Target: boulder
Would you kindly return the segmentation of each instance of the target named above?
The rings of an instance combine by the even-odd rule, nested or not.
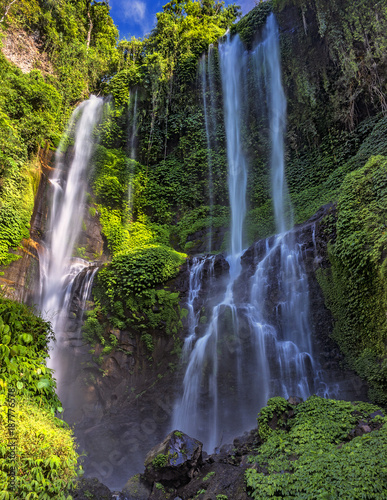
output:
[[[194,472],[202,463],[202,443],[179,431],[172,431],[165,439],[162,443],[151,450],[146,457],[144,477],[149,483],[158,482],[164,484],[172,485],[176,487],[188,483],[193,476]]]
[[[120,500],[148,500],[151,494],[152,489],[150,485],[145,482],[139,473],[128,480],[123,489],[120,496]]]
[[[96,478],[81,478],[76,484],[74,491],[71,491],[71,495],[74,500],[87,500],[91,498],[95,500],[111,500],[114,498],[111,492],[108,487],[103,484]]]

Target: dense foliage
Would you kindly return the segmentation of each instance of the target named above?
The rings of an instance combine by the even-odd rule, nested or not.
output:
[[[313,396],[295,407],[282,398],[273,398],[268,401],[268,406],[262,409],[258,417],[258,430],[262,443],[257,449],[257,454],[249,459],[255,464],[246,473],[247,492],[255,499],[280,498],[288,499],[327,498],[363,499],[386,498],[387,480],[385,465],[380,458],[387,453],[387,433],[386,418],[374,405],[330,400]]]
[[[52,376],[52,371],[46,365],[49,342],[54,340],[50,325],[32,312],[27,306],[5,299],[0,299],[0,306],[0,498],[8,499],[17,498],[46,498],[65,499],[64,490],[72,487],[72,481],[77,475],[77,455],[72,433],[63,422],[54,416],[55,411],[63,411],[55,391],[56,384]],[[14,486],[12,483],[13,471],[16,476]],[[16,441],[16,448],[10,445]]]
[[[386,227],[387,189],[387,158],[382,156],[371,157],[365,166],[347,175],[342,185],[337,208],[336,239],[329,249],[331,268],[320,274],[320,280],[327,298],[327,304],[331,309],[336,320],[333,334],[352,367],[371,383],[371,398],[381,404],[387,405],[387,352],[386,348],[387,332],[386,312],[387,308],[387,236]]]
[[[41,499],[71,500],[71,496],[65,493],[73,487],[77,472],[77,455],[71,430],[62,421],[55,417],[43,407],[39,407],[36,403],[26,399],[17,398],[15,404],[11,403],[9,407],[3,405],[0,411],[0,498],[14,500],[22,498],[27,500]],[[17,451],[14,459],[11,454],[9,427],[10,413],[15,426],[12,437],[17,443]],[[16,487],[12,488],[11,484],[12,470],[16,473]]]
[[[58,145],[61,134],[72,108],[91,93],[99,91],[107,75],[112,73],[118,60],[116,45],[118,33],[109,15],[109,8],[106,3],[87,0],[62,0],[48,3],[22,0],[13,2],[2,0],[0,4],[0,15],[7,13],[0,24],[6,41],[10,44],[21,66],[24,60],[32,59],[34,54],[28,51],[31,44],[38,54],[33,69],[25,73],[0,54],[0,264],[8,264],[18,257],[8,252],[8,248],[16,248],[23,238],[28,238],[29,221],[33,211],[33,198],[40,171],[37,155],[46,143],[52,147]]]
[[[52,376],[52,370],[46,367],[45,363],[48,356],[49,342],[53,340],[53,335],[49,323],[37,316],[26,306],[7,299],[0,299],[0,387],[5,391],[10,387],[14,388],[16,397],[27,396],[41,405],[46,407],[54,413],[60,407],[60,403],[55,393],[56,384]]]

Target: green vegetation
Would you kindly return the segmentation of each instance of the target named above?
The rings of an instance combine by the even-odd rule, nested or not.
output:
[[[347,175],[342,185],[337,208],[336,241],[329,246],[330,269],[320,273],[320,280],[328,305],[336,320],[333,334],[351,367],[371,383],[371,396],[373,400],[383,405],[387,404],[387,323],[385,311],[387,310],[387,235],[386,231],[387,181],[386,176],[387,158],[382,156],[371,157],[365,166]]]
[[[250,457],[253,467],[247,470],[245,475],[248,493],[255,499],[278,498],[326,498],[363,499],[386,498],[387,479],[385,465],[380,457],[385,455],[387,450],[387,431],[386,418],[381,416],[369,417],[378,409],[374,405],[330,400],[312,396],[306,401],[296,406],[289,405],[283,398],[274,398],[268,402],[271,409],[263,408],[258,419],[258,430],[263,442],[257,449],[256,456]],[[354,431],[359,423],[368,427],[356,437]],[[272,417],[274,413],[280,417],[281,425],[277,426]],[[261,432],[262,425],[271,427],[271,433]]]
[[[162,454],[158,454],[152,461],[152,465],[155,469],[162,468],[166,466],[168,462],[168,455]]]
[[[60,403],[55,393],[56,384],[52,376],[52,370],[46,367],[45,363],[48,356],[48,344],[54,338],[49,323],[34,315],[28,307],[10,300],[0,298],[0,388],[6,391],[10,387],[14,388],[16,397],[26,396],[35,401],[41,406],[46,406],[53,414],[57,410],[61,411]]]
[[[61,500],[72,499],[64,492],[72,489],[77,473],[77,462],[78,456],[76,452],[72,432],[62,421],[55,417],[43,407],[39,407],[34,401],[17,397],[15,405],[11,404],[7,405],[2,397],[0,414],[0,498],[51,499]],[[15,426],[13,437],[17,444],[15,457],[12,456],[9,433],[9,417],[11,413]],[[11,471],[15,466],[16,478],[15,496],[12,492],[11,479]]]
[[[54,338],[49,324],[36,315],[25,305],[1,298],[0,303],[0,490],[1,498],[45,498],[66,499],[65,490],[70,490],[77,475],[77,455],[72,433],[63,422],[54,416],[55,412],[61,412],[62,408],[55,392],[56,383],[52,377],[52,372],[45,364],[48,353],[48,343]],[[17,496],[12,496],[11,473],[14,469],[16,473],[16,486]],[[11,441],[16,441],[16,449],[10,446]]]
[[[1,25],[3,35],[13,46],[13,51],[20,55],[20,60],[34,60],[34,55],[28,52],[30,45],[35,46],[36,55],[35,66],[27,73],[16,67],[0,53],[0,265],[7,265],[19,257],[7,251],[18,247],[23,238],[29,238],[29,222],[32,214],[36,183],[40,177],[40,168],[38,157],[44,159],[43,147],[47,144],[51,147],[57,146],[62,132],[72,108],[91,93],[101,90],[105,77],[113,71],[118,59],[116,44],[118,33],[109,15],[109,7],[103,2],[76,0],[61,0],[47,3],[34,0],[21,0],[16,2],[0,1],[0,15],[5,16]],[[19,32],[26,38],[19,42]]]

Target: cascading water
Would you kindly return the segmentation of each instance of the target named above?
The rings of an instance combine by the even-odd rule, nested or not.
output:
[[[56,337],[56,342],[52,348],[49,364],[54,370],[60,396],[63,376],[62,372],[65,362],[63,358],[63,350],[68,340],[64,333],[64,328],[67,318],[72,296],[74,292],[74,282],[82,276],[84,282],[79,284],[81,291],[79,300],[85,305],[96,269],[84,271],[91,264],[87,261],[72,256],[81,227],[86,187],[86,172],[93,150],[93,131],[101,116],[103,100],[92,96],[89,100],[82,103],[74,112],[69,122],[68,128],[64,137],[68,137],[74,130],[74,144],[71,163],[69,167],[65,172],[65,159],[63,138],[56,155],[54,175],[50,180],[53,190],[48,236],[45,246],[39,256],[40,264],[40,309],[45,317],[51,321]]]
[[[129,145],[130,158],[135,160],[136,153],[135,149],[136,145],[137,135],[137,101],[138,95],[137,88],[134,92],[134,99],[133,96],[133,91],[130,91],[129,103],[130,103],[128,110],[129,116],[129,131],[128,129],[129,142],[128,147]]]
[[[258,264],[252,280],[250,299],[251,306],[248,315],[253,330],[259,338],[260,351],[264,352],[267,365],[265,369],[266,379],[269,383],[266,388],[266,394],[298,395],[304,398],[314,392],[325,393],[326,387],[320,379],[318,370],[312,356],[311,328],[309,322],[309,309],[308,284],[303,262],[302,247],[295,242],[293,231],[289,231],[292,226],[292,210],[286,183],[284,163],[284,138],[286,115],[286,100],[281,81],[279,41],[278,28],[273,13],[268,18],[263,35],[264,39],[253,52],[254,66],[258,71],[258,79],[264,77],[267,97],[268,115],[270,125],[272,197],[277,235],[271,248],[267,248],[264,257]],[[266,305],[266,295],[273,279],[277,280],[276,328],[271,327]],[[276,265],[276,277],[272,274]]]
[[[201,439],[211,450],[220,442],[224,428],[229,431],[240,427],[240,419],[244,420],[242,411],[236,415],[232,408],[231,398],[235,404],[243,393],[242,359],[238,337],[238,318],[233,293],[233,285],[241,270],[240,262],[243,246],[243,225],[246,209],[245,201],[247,176],[246,162],[242,152],[240,132],[241,124],[242,96],[240,92],[245,66],[244,50],[239,38],[235,37],[233,41],[229,40],[219,48],[220,56],[227,141],[228,181],[231,212],[231,253],[228,259],[230,270],[229,280],[223,300],[213,309],[212,318],[204,335],[196,341],[190,354],[183,382],[183,394],[174,411],[173,426]],[[235,397],[230,398],[229,388],[221,378],[227,370],[230,374],[230,380],[234,385]],[[229,351],[228,356],[226,352],[219,356],[219,350]],[[231,323],[230,328],[224,328],[227,323]],[[228,336],[232,337],[231,348]],[[243,401],[238,402],[243,406]]]
[[[278,30],[274,15],[269,15],[263,35],[263,40],[250,55],[246,53],[238,37],[227,41],[219,46],[227,145],[228,179],[231,214],[231,251],[227,259],[230,266],[229,279],[223,299],[213,308],[212,317],[204,334],[199,339],[191,329],[185,355],[191,349],[183,382],[183,393],[174,410],[173,426],[203,441],[207,449],[211,450],[225,438],[230,438],[254,425],[257,412],[272,395],[286,396],[297,395],[305,398],[314,392],[326,395],[326,389],[312,355],[311,328],[309,322],[309,296],[307,278],[303,263],[302,246],[296,243],[292,231],[292,212],[286,183],[284,165],[284,135],[286,119],[286,101],[281,82]],[[261,244],[255,262],[255,272],[250,281],[250,294],[245,295],[241,261],[243,250],[243,226],[246,210],[246,190],[247,168],[242,146],[243,104],[242,96],[246,87],[246,74],[249,63],[255,70],[255,78],[261,90],[260,95],[265,96],[259,114],[267,116],[270,126],[272,195],[275,220],[278,235]],[[263,79],[263,88],[259,83]]]
[[[212,43],[209,48],[207,57],[203,53],[200,64],[202,95],[203,106],[205,122],[205,128],[207,144],[208,177],[209,209],[211,221],[209,226],[208,235],[208,252],[211,252],[212,248],[212,218],[214,202],[213,185],[213,161],[212,157],[216,147],[216,103],[214,77],[214,49]]]
[[[196,331],[199,321],[199,311],[195,310],[195,303],[197,300],[201,290],[203,269],[206,264],[207,258],[194,257],[192,263],[190,270],[189,287],[189,295],[187,303],[188,315],[188,335],[185,340],[183,348],[183,360],[186,360],[192,349],[192,345],[196,338]],[[214,256],[209,257],[210,266],[213,267]]]

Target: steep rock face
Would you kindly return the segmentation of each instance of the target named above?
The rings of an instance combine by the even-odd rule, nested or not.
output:
[[[21,69],[23,73],[27,73],[34,69],[39,69],[44,73],[53,74],[54,71],[51,63],[47,55],[44,51],[43,42],[40,38],[39,32],[32,33],[28,33],[20,29],[8,30],[2,44],[2,51],[7,59],[13,63]]]
[[[69,422],[75,424],[75,433],[81,449],[88,453],[84,465],[86,475],[90,477],[96,476],[111,488],[119,488],[127,480],[128,476],[141,470],[146,453],[159,442],[169,430],[174,404],[181,388],[183,372],[181,369],[179,356],[182,343],[187,331],[187,318],[182,318],[183,327],[175,338],[159,331],[148,328],[147,333],[153,337],[154,347],[152,354],[148,351],[138,331],[110,329],[109,333],[117,338],[117,345],[110,354],[104,356],[101,363],[96,361],[102,353],[104,345],[97,344],[93,355],[89,354],[90,346],[81,340],[73,351],[77,360],[70,372],[68,384],[73,394],[72,405],[65,411],[65,419]],[[223,289],[224,278],[228,271],[228,264],[223,255],[217,255],[211,267],[208,262],[203,271],[203,283],[200,300],[202,304],[209,291],[209,287]],[[179,292],[181,309],[185,307],[188,299],[190,267],[192,263],[188,261],[181,269],[177,277],[164,285],[172,292]],[[70,330],[79,328],[79,321],[81,317],[77,308],[77,298],[76,293],[70,309],[73,319],[69,317]],[[200,333],[206,325],[201,324]]]
[[[314,350],[313,354],[324,374],[324,379],[334,392],[333,396],[339,399],[354,400],[367,400],[367,384],[352,371],[345,368],[345,360],[337,345],[330,337],[333,329],[333,319],[331,313],[325,305],[324,295],[318,282],[318,271],[329,266],[327,251],[327,243],[335,238],[333,227],[328,221],[335,217],[336,209],[335,204],[329,204],[320,208],[309,220],[293,229],[294,239],[302,249],[303,260],[308,279],[310,310],[310,320]],[[245,285],[254,273],[256,264],[264,257],[266,250],[266,240],[260,240],[246,251],[242,257],[243,270],[236,286],[240,289],[241,297],[247,300],[248,289]],[[276,277],[272,273],[266,307],[271,324],[278,325],[275,306],[278,302],[278,290]]]
[[[39,151],[39,161],[40,165],[39,178],[39,184],[35,199],[34,208],[30,223],[30,239],[22,241],[20,248],[13,252],[21,257],[8,266],[2,269],[3,274],[0,278],[0,284],[5,285],[5,291],[6,295],[15,300],[32,304],[36,304],[38,298],[35,292],[36,285],[39,281],[39,260],[38,253],[45,226],[45,221],[47,217],[47,197],[50,172],[52,171],[53,156],[52,151],[47,147]]]

